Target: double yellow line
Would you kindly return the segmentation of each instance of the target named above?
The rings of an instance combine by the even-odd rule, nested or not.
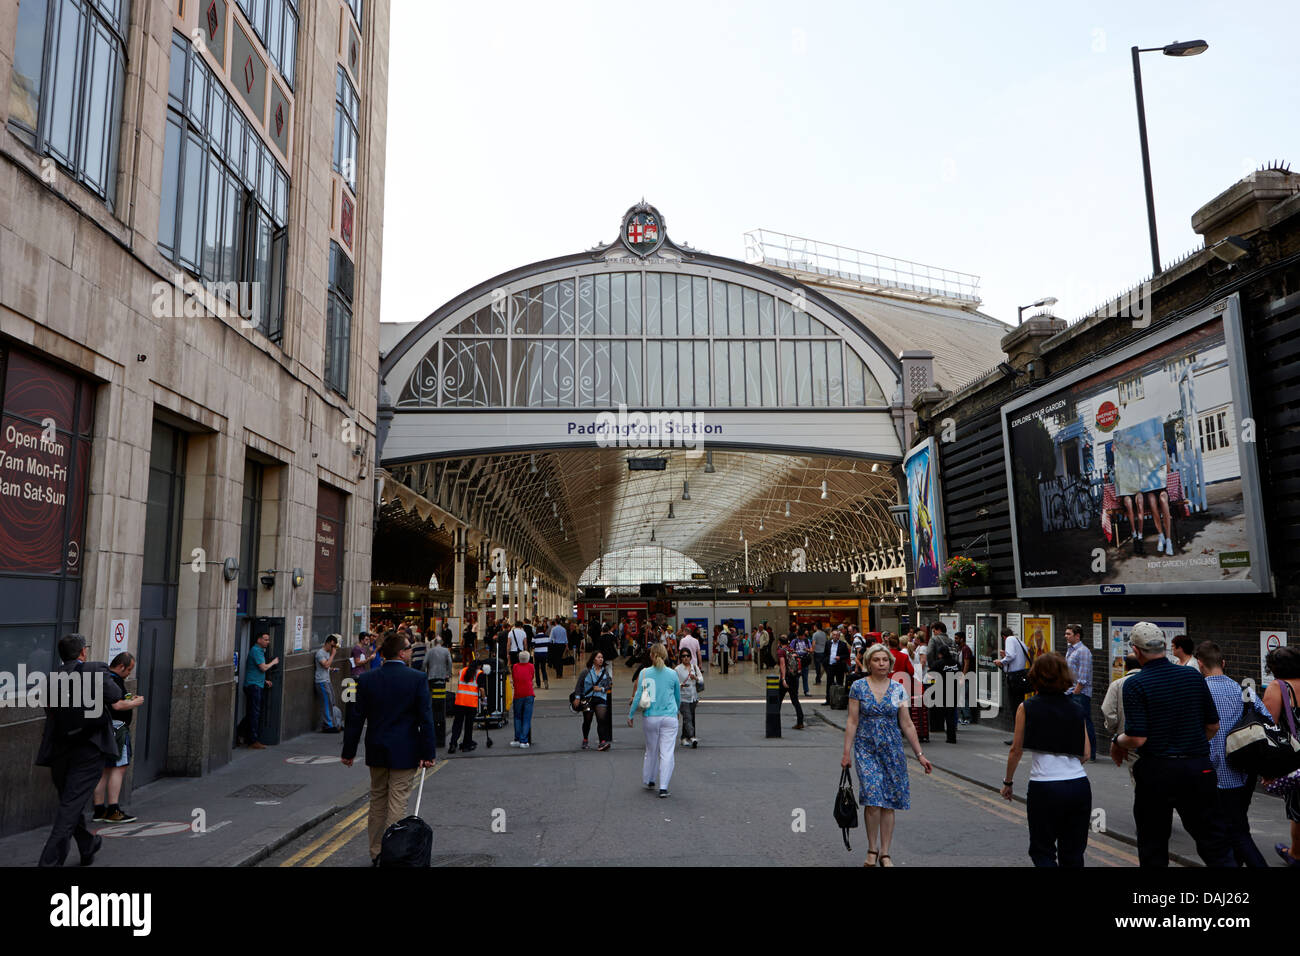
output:
[[[367,797],[367,803],[344,818],[318,839],[292,855],[281,863],[280,867],[317,867],[357,836],[365,836],[369,806]],[[445,766],[445,761],[437,763],[428,773],[429,777]]]

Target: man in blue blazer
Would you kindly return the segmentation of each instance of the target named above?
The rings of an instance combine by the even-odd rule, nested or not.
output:
[[[365,762],[370,771],[371,783],[368,828],[369,847],[373,865],[378,865],[383,835],[387,827],[405,817],[416,768],[433,768],[436,756],[430,693],[424,675],[408,666],[411,650],[409,638],[398,632],[389,632],[379,650],[384,662],[378,669],[360,674],[357,683],[355,701],[348,703],[341,763],[351,768],[359,745],[363,725],[367,725]]]

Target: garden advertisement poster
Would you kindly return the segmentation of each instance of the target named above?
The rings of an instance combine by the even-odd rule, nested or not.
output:
[[[1254,481],[1254,447],[1247,418],[1233,398],[1244,393],[1237,335],[1226,335],[1223,315],[1190,319],[1158,343],[1092,363],[1062,386],[1003,408],[1008,476],[1012,496],[1019,593],[1051,595],[1195,592],[1206,590],[1255,591],[1268,588],[1260,519],[1245,506],[1252,498],[1242,470]]]
[[[907,484],[911,550],[915,575],[915,593],[921,595],[938,595],[947,593],[940,580],[946,561],[946,545],[943,535],[941,504],[938,481],[937,445],[932,437],[913,448],[904,461],[904,470]]]

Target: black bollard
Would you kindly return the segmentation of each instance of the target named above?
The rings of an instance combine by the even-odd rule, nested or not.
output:
[[[782,737],[780,714],[781,697],[780,692],[780,676],[766,676],[766,738],[778,738]]]
[[[446,728],[446,682],[442,680],[434,680],[431,692],[431,703],[433,715],[436,747],[440,749],[445,746]]]

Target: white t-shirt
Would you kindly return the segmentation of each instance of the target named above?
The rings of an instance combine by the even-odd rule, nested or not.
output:
[[[1068,755],[1032,752],[1033,758],[1030,776],[1030,782],[1046,782],[1070,780],[1086,777],[1086,772],[1080,759],[1076,756]]]

